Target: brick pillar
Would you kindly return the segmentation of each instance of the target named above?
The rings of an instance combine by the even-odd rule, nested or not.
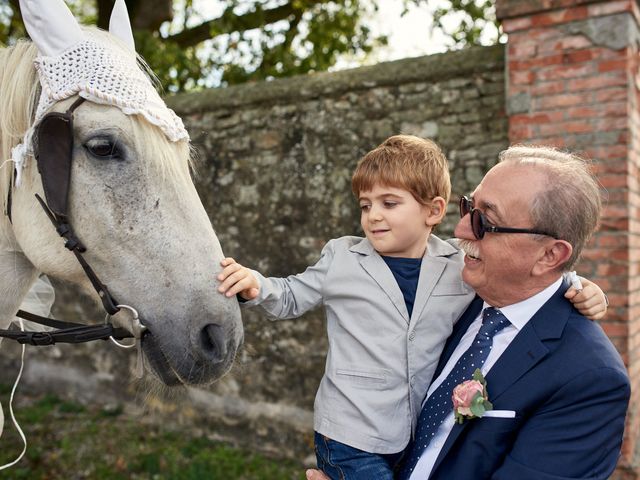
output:
[[[608,319],[601,324],[622,356],[628,368],[632,384],[632,394],[622,455],[615,478],[622,479],[640,478],[640,444],[637,439],[640,432],[640,258],[640,202],[638,178],[640,159],[640,119],[638,107],[640,77],[638,73],[639,13],[637,0],[496,0],[496,11],[508,36],[506,88],[510,143],[548,144],[579,152],[594,161],[594,169],[607,193],[600,229],[582,258],[578,271],[594,279],[607,293],[611,302]]]

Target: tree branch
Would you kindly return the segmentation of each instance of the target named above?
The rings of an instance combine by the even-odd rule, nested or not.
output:
[[[22,15],[19,6],[19,0],[10,0],[10,4],[12,8],[12,15],[9,22],[6,34],[6,38],[10,38],[15,35],[16,31],[15,25],[18,22],[23,25]],[[2,39],[0,42],[6,42],[6,39]],[[28,35],[25,28],[24,35]]]
[[[278,46],[278,52],[284,52],[290,48],[293,41],[298,32],[298,25],[302,18],[302,11],[297,11],[290,23],[289,29],[286,33],[284,42]],[[261,70],[267,73],[276,65],[277,61],[273,57],[273,55],[268,55],[266,51],[256,71]]]
[[[170,21],[173,17],[173,0],[154,0],[150,1],[138,0],[125,0],[129,14],[132,28],[139,30],[156,31],[164,21]],[[107,30],[114,3],[114,0],[96,0],[98,16],[97,26],[103,29]]]
[[[113,4],[113,2],[109,0],[96,0],[97,16],[97,26],[102,29],[108,30],[109,26],[109,21]]]
[[[253,29],[282,20],[284,20],[295,14],[302,9],[307,10],[314,5],[328,3],[335,0],[307,0],[303,6],[298,8],[294,7],[292,1],[284,5],[274,8],[266,10],[258,10],[238,16],[229,11],[225,11],[222,16],[203,23],[197,26],[170,36],[165,39],[177,43],[180,47],[184,48],[196,45],[203,41],[219,35],[235,32],[241,32]]]

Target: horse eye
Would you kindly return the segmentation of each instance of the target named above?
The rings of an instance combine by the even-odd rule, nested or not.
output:
[[[83,145],[91,155],[99,159],[122,159],[124,158],[117,143],[108,137],[97,137],[89,140]]]

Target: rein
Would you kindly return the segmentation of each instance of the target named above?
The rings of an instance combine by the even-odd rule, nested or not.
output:
[[[68,194],[70,185],[73,144],[73,112],[86,100],[80,96],[65,112],[53,112],[44,116],[36,128],[35,135],[35,154],[44,189],[46,201],[37,194],[35,196],[60,236],[65,239],[65,247],[73,253],[99,296],[108,317],[125,308],[132,313],[133,318],[130,331],[124,328],[116,327],[108,321],[99,325],[89,325],[52,319],[20,310],[16,313],[17,317],[42,325],[54,328],[54,331],[23,331],[0,329],[0,337],[15,340],[22,344],[38,346],[51,345],[57,343],[82,343],[91,341],[112,339],[117,345],[126,348],[134,346],[121,344],[116,341],[128,338],[140,339],[147,329],[139,320],[137,312],[130,306],[118,304],[109,291],[106,285],[102,283],[82,255],[87,250],[74,233],[68,217]],[[11,220],[11,202],[9,201],[6,214]]]
[[[7,338],[15,340],[19,343],[40,346],[52,345],[56,343],[82,343],[97,340],[105,340],[112,337],[118,340],[135,337],[129,331],[123,328],[114,327],[111,323],[107,323],[99,325],[86,325],[72,322],[60,321],[19,310],[16,314],[17,317],[42,325],[58,329],[53,331],[38,331],[0,330],[0,337]]]

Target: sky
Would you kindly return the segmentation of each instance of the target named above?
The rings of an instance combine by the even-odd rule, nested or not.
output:
[[[430,32],[432,21],[433,11],[440,6],[449,7],[451,2],[444,0],[431,0],[423,2],[420,6],[410,5],[407,13],[403,16],[403,2],[399,0],[378,0],[379,10],[378,14],[369,23],[376,33],[388,34],[389,40],[389,45],[380,49],[376,52],[376,60],[381,61],[394,60],[404,58],[443,52],[448,49],[447,39],[442,32]],[[446,27],[452,30],[455,25],[460,23],[455,20],[460,16],[451,15],[442,19]],[[491,37],[495,38],[496,32],[494,27],[488,26],[483,34],[483,38],[489,41]]]
[[[401,0],[379,0],[379,10],[377,15],[372,19],[370,24],[374,32],[388,35],[389,45],[379,49],[376,53],[378,61],[393,60],[446,51],[445,39],[440,35],[430,35],[429,31],[432,23],[432,13],[436,3],[446,3],[437,0],[429,2],[430,6],[423,5],[419,6],[412,5],[404,16],[401,15],[403,8]]]
[[[378,0],[379,9],[376,15],[365,21],[374,34],[384,34],[388,36],[388,45],[376,48],[365,60],[365,64],[370,64],[443,52],[448,50],[451,42],[442,31],[431,31],[434,10],[439,6],[450,7],[450,2],[446,0],[433,0],[425,1],[419,6],[410,4],[406,13],[402,15],[404,2],[400,0]],[[356,67],[362,64],[362,59],[341,58],[331,70],[337,70]],[[459,14],[445,16],[442,21],[448,30],[453,31],[459,24]],[[485,29],[482,36],[485,44],[492,43],[497,33],[492,25],[488,25]]]

